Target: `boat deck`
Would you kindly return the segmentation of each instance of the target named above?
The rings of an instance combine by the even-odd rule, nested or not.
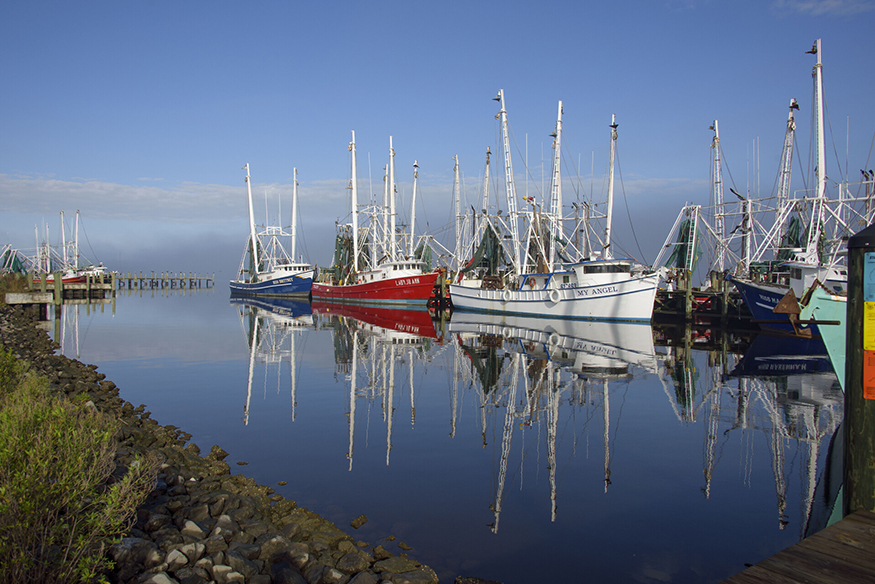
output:
[[[725,581],[721,584],[804,583],[840,584],[847,583],[875,582],[875,513],[867,511],[857,511],[833,525],[770,557]]]

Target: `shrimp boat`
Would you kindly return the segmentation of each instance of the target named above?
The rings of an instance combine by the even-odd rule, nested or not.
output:
[[[426,272],[426,263],[422,258],[423,252],[414,249],[413,224],[412,220],[409,248],[402,253],[396,241],[394,151],[390,137],[390,158],[383,207],[372,206],[369,226],[360,229],[357,190],[355,132],[349,145],[351,156],[351,224],[340,226],[332,269],[326,271],[312,287],[312,298],[330,302],[388,305],[426,305],[433,292],[440,270]],[[416,191],[416,172],[414,182],[414,198]]]
[[[553,146],[554,152],[549,214],[541,213],[529,198],[532,209],[527,215],[526,257],[524,269],[520,257],[519,221],[521,213],[517,211],[504,93],[501,89],[495,99],[501,102],[500,115],[504,154],[505,181],[508,216],[506,223],[497,216],[487,227],[480,245],[471,260],[459,273],[454,284],[450,285],[450,297],[455,310],[568,319],[646,322],[651,321],[659,277],[658,273],[648,271],[629,258],[614,258],[611,249],[611,217],[613,198],[613,173],[618,124],[614,115],[611,126],[611,157],[605,230],[601,254],[586,256],[574,250],[580,261],[561,261],[569,253],[568,246],[559,249],[567,240],[563,231],[563,210],[561,193],[560,152],[563,108],[560,100]],[[510,269],[500,276],[494,273],[482,278],[465,279],[465,275],[482,265],[485,257],[497,258],[511,256]]]
[[[281,227],[267,227],[260,233],[256,232],[249,167],[247,163],[244,168],[246,172],[245,180],[247,187],[250,233],[238,273],[238,278],[230,282],[231,295],[290,296],[309,296],[316,269],[310,264],[293,261],[295,253],[297,214],[297,170],[294,168],[292,215],[291,233],[285,233]],[[283,236],[291,236],[291,255],[286,253],[279,240]],[[249,260],[248,269],[246,265],[247,256]]]
[[[94,280],[110,275],[104,264],[80,266],[80,258],[78,242],[79,224],[79,211],[77,211],[71,240],[67,242],[66,229],[63,210],[60,214],[61,230],[61,241],[60,252],[50,246],[47,225],[45,241],[40,244],[38,230],[36,230],[37,255],[32,262],[35,268],[34,283],[39,284],[43,277],[48,284],[53,284],[55,280],[55,273],[59,273],[63,284],[74,283],[84,283],[89,279]]]
[[[800,308],[798,302],[809,290],[818,289],[818,294],[835,295],[847,294],[848,266],[836,262],[835,258],[843,254],[838,248],[851,223],[847,216],[851,211],[852,197],[840,196],[838,201],[830,201],[826,194],[827,172],[825,147],[824,94],[822,71],[821,40],[817,39],[810,53],[815,54],[817,59],[813,70],[816,149],[816,189],[814,197],[800,201],[788,200],[779,208],[772,234],[780,235],[784,223],[795,207],[803,204],[811,207],[810,228],[805,246],[794,250],[794,258],[779,265],[786,271],[780,283],[759,281],[754,278],[726,277],[733,283],[761,328],[793,335],[809,337],[821,333],[814,321],[799,319]],[[822,240],[827,239],[827,221],[831,216],[835,221],[835,235],[828,243],[832,248],[828,254],[821,253]],[[869,210],[858,217],[863,224],[871,224],[873,214]],[[791,132],[794,127],[791,107],[791,117],[788,123],[788,143],[792,140]],[[824,261],[822,255],[831,255],[833,260]],[[792,162],[792,150],[785,158]],[[827,208],[831,204],[836,204],[838,209]],[[871,199],[866,204],[867,209],[871,209]],[[789,169],[781,173],[789,177]],[[789,191],[789,185],[781,191]]]

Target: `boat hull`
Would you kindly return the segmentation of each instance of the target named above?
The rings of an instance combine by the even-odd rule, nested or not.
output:
[[[313,283],[312,290],[312,296],[314,300],[319,299],[326,301],[338,303],[387,305],[426,305],[433,292],[439,272],[432,273],[383,279],[359,284],[337,285],[322,283]]]
[[[753,317],[753,322],[759,325],[761,329],[795,336],[796,332],[787,314],[775,313],[774,309],[784,296],[790,291],[790,287],[754,282],[732,278],[726,278],[734,284]],[[819,334],[816,326],[800,325],[799,329],[810,329],[812,335]]]
[[[450,286],[450,296],[454,310],[527,316],[538,316],[562,319],[632,322],[649,322],[652,318],[653,309],[659,275],[653,274],[603,284],[550,289],[497,290],[467,287],[455,284]]]
[[[310,293],[315,269],[297,274],[284,276],[253,283],[237,280],[229,282],[232,295],[270,296],[306,296]]]

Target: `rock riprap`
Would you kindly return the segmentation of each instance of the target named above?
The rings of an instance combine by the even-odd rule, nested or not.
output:
[[[434,571],[403,554],[395,555],[378,546],[355,540],[329,521],[247,477],[230,474],[226,451],[215,445],[204,456],[188,434],[171,425],[161,426],[142,405],[136,407],[119,397],[118,388],[94,367],[54,353],[60,347],[35,327],[31,317],[22,312],[0,304],[0,342],[22,360],[29,362],[32,370],[46,377],[55,388],[71,396],[87,394],[90,405],[119,419],[117,469],[122,473],[139,455],[158,454],[163,460],[154,489],[137,511],[136,520],[128,535],[109,550],[116,567],[107,579],[120,584],[305,584],[427,584],[439,582]]]

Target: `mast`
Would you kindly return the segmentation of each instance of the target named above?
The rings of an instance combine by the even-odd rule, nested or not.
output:
[[[357,197],[357,175],[355,137],[354,131],[352,131],[352,139],[347,149],[351,152],[351,177],[350,181],[351,199],[352,228],[353,234],[352,239],[353,245],[353,268],[354,272],[359,272],[358,257],[358,227],[357,210],[358,206]]]
[[[713,188],[715,211],[715,229],[718,239],[718,243],[716,263],[717,270],[721,272],[724,270],[725,258],[725,241],[726,239],[724,217],[724,200],[722,178],[722,165],[720,155],[720,143],[718,123],[716,119],[710,129],[714,130],[714,136],[711,147],[714,151],[713,166]]]
[[[555,131],[551,134],[554,139],[552,146],[554,150],[551,189],[551,221],[553,228],[551,235],[548,271],[553,272],[556,255],[556,246],[563,233],[562,214],[563,205],[561,187],[561,133],[563,108],[561,99],[558,103],[558,111]]]
[[[389,186],[390,224],[390,232],[389,236],[390,250],[390,259],[395,262],[396,256],[396,213],[395,192],[396,184],[395,182],[394,149],[392,145],[392,135],[389,138],[390,145],[389,150],[389,178],[390,182]]]
[[[297,172],[296,168],[293,168],[293,186],[292,209],[292,220],[290,232],[291,236],[291,246],[290,244],[291,258],[293,263],[295,262],[296,244],[297,207]]]
[[[255,277],[258,273],[258,268],[259,264],[258,257],[257,240],[255,228],[253,201],[251,191],[251,184],[249,168],[249,164],[247,162],[244,167],[246,174],[245,180],[247,187],[248,203],[250,230],[251,254],[251,260],[250,273]]]
[[[799,107],[796,99],[792,98],[790,102],[787,126],[781,160],[781,167],[777,197],[776,212],[776,218],[780,216],[789,198],[792,169],[793,146],[795,139],[795,126],[794,109],[798,111]],[[782,222],[778,227],[774,247],[776,258],[784,236],[785,230],[785,226]]]
[[[64,212],[60,210],[61,236],[61,242],[62,254],[63,266],[64,270],[67,270],[69,266],[68,263],[68,257],[66,241],[66,230],[64,222]]]
[[[74,244],[74,250],[73,248],[74,256],[74,268],[78,270],[79,266],[79,261],[78,263],[79,255],[78,237],[79,229],[79,217],[80,213],[77,208],[75,219]]]
[[[499,114],[501,126],[504,154],[506,195],[508,207],[510,229],[514,248],[514,276],[519,276],[521,268],[520,255],[520,247],[518,223],[518,216],[516,196],[512,165],[508,131],[507,114],[505,106],[503,89],[500,89],[498,94],[494,100],[500,101],[500,110]]]
[[[617,130],[616,115],[612,113],[611,136],[610,161],[608,191],[606,217],[605,240],[603,250],[603,256],[607,259],[612,258],[611,241],[612,215],[614,183],[614,172],[616,152],[616,143],[618,136]]]
[[[805,255],[805,261],[812,263],[818,263],[818,243],[822,230],[821,224],[826,185],[826,167],[823,106],[823,87],[822,72],[821,39],[817,39],[812,48],[808,53],[816,55],[817,61],[813,71],[815,98],[816,126],[816,192]]]
[[[415,223],[415,212],[416,196],[418,184],[418,161],[414,160],[414,174],[413,189],[411,207],[411,221],[410,230],[409,257],[413,259],[414,251]]]
[[[454,254],[456,266],[455,267],[457,272],[462,268],[462,261],[461,257],[462,251],[462,221],[461,208],[460,185],[459,174],[458,157],[456,154],[453,158],[454,162],[454,173],[453,196],[455,211],[455,247]]]

